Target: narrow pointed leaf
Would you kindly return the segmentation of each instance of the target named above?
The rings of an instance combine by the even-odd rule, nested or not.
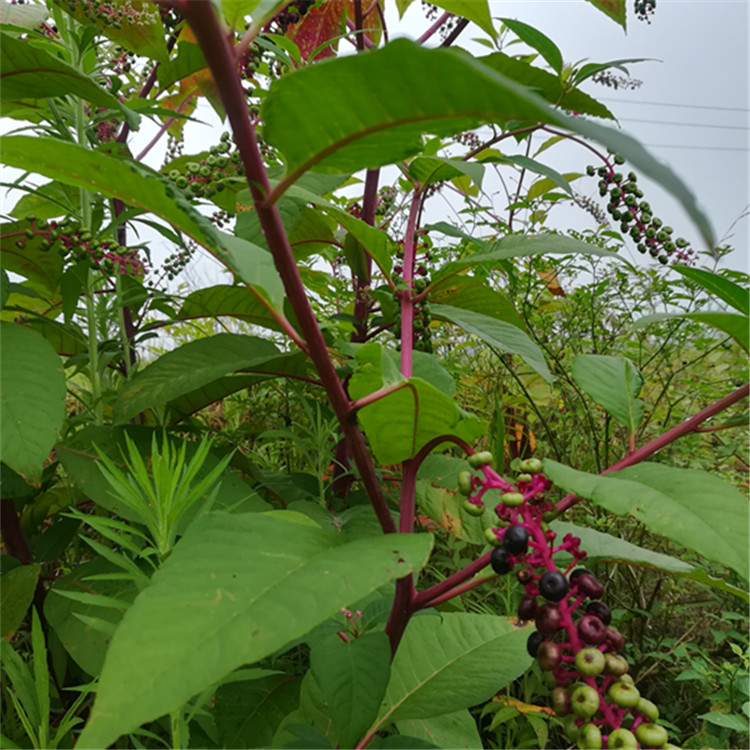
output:
[[[672,319],[687,319],[702,323],[725,333],[736,340],[746,351],[750,351],[750,316],[731,313],[711,312],[701,312],[699,313],[657,313],[641,317],[635,323],[636,328],[645,326],[653,322]]]
[[[637,398],[643,384],[643,377],[631,361],[624,357],[582,354],[575,357],[571,371],[576,383],[597,403],[609,412],[616,420],[625,425],[630,433],[634,432],[643,420],[644,402]]]
[[[711,294],[716,296],[744,315],[750,315],[750,290],[718,274],[701,269],[684,266],[677,266],[673,269],[688,279],[702,287]]]
[[[621,26],[625,31],[627,27],[626,22],[626,7],[625,0],[587,0],[594,6]]]
[[[107,747],[121,735],[184,704],[188,699],[243,664],[252,664],[303,635],[348,604],[362,598],[386,582],[419,570],[429,554],[432,539],[426,535],[390,535],[342,544],[339,538],[297,513],[282,511],[269,514],[207,514],[191,527],[127,613],[113,639],[100,680],[96,701],[77,747]],[[133,648],[139,650],[139,659],[132,659]]]
[[[164,354],[130,379],[120,391],[114,412],[118,421],[126,421],[140,412],[167,403],[225,376],[261,365],[280,356],[278,349],[270,341],[240,334],[218,334],[207,338],[198,339]]]
[[[524,332],[514,325],[479,313],[442,304],[432,304],[432,313],[434,318],[446,320],[457,325],[466,332],[476,336],[486,343],[499,349],[503,352],[520,356],[523,360],[548,382],[554,380],[544,359],[544,355],[536,343]]]
[[[654,463],[644,463],[602,476],[587,474],[545,459],[544,471],[553,482],[564,490],[585,498],[617,515],[629,514],[644,524],[649,530],[662,535],[708,559],[731,568],[747,580],[750,513],[747,501],[735,488],[707,472],[688,469],[680,469]]]
[[[133,128],[137,128],[139,119],[137,115],[120,102],[118,98],[98,85],[94,80],[54,55],[26,40],[18,39],[8,34],[0,32],[0,96],[5,99],[25,100],[42,99],[70,94],[79,97],[100,107],[119,110]]]
[[[542,56],[557,73],[561,73],[563,65],[563,61],[562,54],[556,44],[548,37],[537,29],[525,23],[515,19],[501,18],[500,20],[524,42],[539,52]]]

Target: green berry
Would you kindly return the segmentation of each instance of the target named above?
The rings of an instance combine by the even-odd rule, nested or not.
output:
[[[467,496],[470,494],[472,487],[472,476],[471,472],[465,471],[461,471],[458,476],[458,489],[461,494]]]
[[[491,464],[493,460],[492,452],[484,451],[482,452],[475,453],[468,457],[468,463],[472,468],[476,469],[482,466]]]
[[[462,506],[464,511],[471,516],[478,517],[484,514],[484,506],[473,503],[467,499],[463,502]]]
[[[501,497],[501,502],[505,505],[509,507],[515,507],[521,505],[524,501],[524,495],[520,493],[516,492],[510,492],[504,493]]]

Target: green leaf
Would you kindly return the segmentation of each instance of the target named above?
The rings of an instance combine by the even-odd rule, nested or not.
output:
[[[93,592],[92,596],[98,595],[133,602],[139,590],[133,581],[121,580],[91,580],[90,576],[116,572],[119,568],[106,561],[98,558],[81,564],[54,582],[45,600],[44,611],[47,620],[70,656],[88,675],[95,676],[100,673],[110,639],[102,633],[93,631],[79,616],[93,616],[116,625],[122,620],[123,613],[116,608],[98,606],[58,594],[71,593]]]
[[[120,391],[115,407],[115,419],[123,423],[141,412],[166,403],[211,383],[219,378],[232,374],[240,370],[250,370],[280,356],[279,350],[270,341],[251,336],[224,333],[192,341],[164,354],[132,377]]]
[[[625,0],[587,0],[594,6],[621,26],[626,31],[626,7]]]
[[[433,486],[425,481],[418,481],[416,485],[416,501],[420,512],[432,519],[446,531],[457,539],[480,545],[486,544],[484,532],[484,527],[492,524],[494,511],[486,508],[485,516],[475,517],[465,512],[462,507],[465,498],[458,494],[454,486],[453,491],[440,487]],[[465,461],[460,461],[463,470],[467,470]]]
[[[479,313],[442,304],[432,304],[433,318],[446,320],[457,325],[465,331],[476,336],[489,345],[499,349],[503,352],[518,355],[531,367],[548,382],[552,382],[553,378],[544,359],[543,354],[536,343],[529,338],[527,334],[514,325],[490,317]]]
[[[629,514],[641,522],[650,530],[734,570],[748,580],[747,550],[749,543],[748,525],[750,520],[747,500],[734,488],[707,472],[688,469],[680,469],[654,463],[644,463],[602,476],[589,475],[545,458],[544,471],[552,482],[564,490],[585,498],[617,515]]]
[[[484,63],[499,73],[514,81],[528,87],[544,98],[549,103],[565,110],[577,112],[607,119],[614,120],[614,116],[606,106],[578,88],[569,88],[569,82],[564,83],[561,77],[533,65],[528,61],[509,56],[501,52],[496,52],[479,59]]]
[[[684,266],[675,266],[674,270],[725,302],[739,312],[746,316],[750,314],[750,290],[718,274],[701,269]]]
[[[46,6],[28,5],[13,5],[7,2],[3,2],[0,6],[0,24],[13,26],[30,30],[34,29],[47,19],[48,13]]]
[[[562,538],[569,533],[581,539],[581,548],[586,550],[588,554],[587,560],[593,560],[613,562],[621,562],[654,568],[685,577],[695,581],[732,594],[746,601],[750,601],[750,595],[747,591],[727,583],[725,579],[711,577],[701,568],[676,558],[634,545],[618,537],[589,528],[558,521],[550,523],[551,528]]]
[[[750,351],[750,316],[730,313],[721,313],[702,312],[698,313],[657,313],[641,317],[635,322],[634,327],[638,328],[646,326],[653,322],[672,319],[687,319],[702,323],[722,331],[736,340],[746,351]]]
[[[466,750],[482,750],[483,745],[474,719],[468,710],[460,711],[426,719],[417,719],[403,720],[396,723],[399,732],[431,742],[436,746],[442,748]]]
[[[0,451],[6,464],[32,484],[37,484],[41,478],[42,468],[56,440],[65,418],[66,381],[61,359],[39,333],[20,325],[2,322],[0,326]]]
[[[750,729],[750,726],[747,719],[736,713],[726,714],[715,711],[711,711],[697,716],[697,718],[719,727],[725,728],[747,735]]]
[[[452,179],[459,176],[466,176],[481,189],[484,173],[484,166],[479,163],[433,156],[421,156],[413,159],[409,165],[409,175],[422,185]]]
[[[524,42],[528,45],[537,50],[549,64],[558,74],[562,72],[563,64],[563,59],[562,54],[555,43],[539,30],[523,22],[514,19],[504,18],[499,19]]]
[[[21,198],[10,212],[10,216],[20,220],[29,215],[33,215],[40,219],[54,219],[66,215],[76,215],[80,208],[80,196],[79,191],[58,181],[53,181],[35,188],[33,192],[28,193]]]
[[[0,575],[0,637],[6,638],[12,635],[18,628],[22,622],[32,602],[41,568],[39,564],[22,565]]]
[[[493,70],[489,59],[478,60],[453,49],[427,49],[401,38],[367,55],[341,57],[294,72],[273,83],[263,105],[264,137],[282,153],[287,170],[284,186],[291,184],[304,172],[314,167],[321,171],[351,173],[364,167],[374,168],[411,157],[422,151],[422,134],[449,135],[472,128],[484,122],[506,123],[511,120],[532,123],[552,123],[594,140],[626,158],[637,169],[661,185],[681,202],[708,242],[713,240],[711,226],[690,191],[666,166],[652,157],[633,137],[579,117],[564,115],[522,86]],[[341,90],[357,93],[342,98]],[[312,101],[306,93],[313,90],[317,93]],[[325,129],[318,126],[321,121],[329,124]]]
[[[4,138],[0,161],[7,165],[37,173],[123,202],[157,215],[213,253],[246,283],[259,285],[273,301],[283,297],[283,288],[278,277],[272,274],[273,264],[270,254],[238,238],[218,232],[209,219],[201,214],[184,194],[160,174],[133,160],[118,158],[84,148],[74,143],[61,141],[53,138],[24,136],[9,136]]]
[[[132,128],[137,129],[140,118],[128,108],[115,96],[101,87],[91,78],[49,52],[27,40],[17,39],[8,34],[0,32],[0,95],[3,99],[14,100],[31,100],[62,96],[69,94],[79,97],[100,107],[120,111]]]
[[[588,354],[576,355],[573,362],[571,372],[578,386],[583,390],[598,404],[608,411],[616,420],[625,425],[630,433],[634,432],[642,422],[645,403],[637,398],[643,384],[643,377],[630,360],[624,357]]]
[[[489,155],[483,158],[480,153],[477,158],[483,163],[489,162],[498,163],[510,163],[529,171],[543,175],[547,178],[547,182],[552,186],[557,186],[572,196],[572,189],[568,181],[582,175],[578,173],[573,173],[576,177],[567,177],[548,166],[532,158],[522,155],[508,156],[496,155]],[[533,185],[526,194],[529,200],[538,196],[539,192],[532,194]],[[536,185],[546,181],[539,181]]]
[[[117,3],[113,8],[113,15],[98,12],[97,7],[81,1],[75,3],[62,5],[62,9],[70,13],[84,26],[94,24],[102,34],[115,43],[141,56],[148,56],[161,63],[167,63],[168,56],[165,31],[158,9],[148,0],[128,0],[128,5],[123,7],[122,13]],[[117,27],[112,21],[117,20]]]
[[[523,319],[518,313],[510,300],[503,294],[493,289],[482,279],[474,276],[452,275],[440,279],[442,268],[433,276],[437,279],[430,292],[430,302],[442,304],[475,312],[503,321],[525,331],[525,323]]]
[[[376,717],[390,677],[391,650],[387,635],[381,631],[371,631],[344,643],[337,634],[331,634],[316,641],[310,650],[310,666],[336,727],[339,746],[352,747],[366,732]]]
[[[97,452],[97,448],[122,468],[122,455],[126,448],[126,435],[135,443],[142,455],[149,455],[154,435],[161,437],[161,429],[130,425],[90,426],[81,430],[64,443],[55,446],[56,454],[76,488],[99,505],[131,521],[141,521],[135,513],[111,494],[111,488],[99,469],[100,461]],[[212,507],[218,509],[251,512],[265,510],[269,507],[245,481],[231,468],[226,468],[221,476],[221,490]],[[196,477],[196,481],[202,481],[223,457],[217,452],[211,451]],[[191,440],[186,446],[186,460],[191,460],[199,444]],[[187,527],[199,508],[195,505],[183,520],[183,526]],[[173,437],[175,443],[180,442]]]
[[[465,18],[474,23],[494,39],[497,35],[491,17],[489,3],[485,0],[439,0],[435,5],[457,16]]]
[[[157,68],[157,80],[160,87],[166,89],[176,82],[188,77],[208,66],[199,44],[183,41],[177,44],[177,55]]]
[[[30,240],[25,237],[24,232],[30,225],[25,221],[19,221],[0,225],[0,235],[3,241],[0,251],[0,260],[4,269],[9,272],[17,273],[25,278],[38,283],[46,290],[53,291],[58,289],[62,277],[63,261],[59,254],[53,251],[42,252],[41,247],[42,238],[39,234]],[[21,241],[25,244],[20,248],[16,245],[16,241]]]
[[[533,661],[524,648],[529,632],[525,629],[516,629],[503,617],[458,613],[448,613],[433,616],[428,615],[412,618],[392,664],[391,677],[378,720],[379,725],[411,719],[425,719],[450,714],[488,700],[503,687],[524,673]]]
[[[11,282],[4,268],[0,269],[0,308],[4,308],[11,292]]]
[[[275,733],[282,720],[298,707],[301,681],[297,675],[278,674],[240,682],[233,681],[219,687],[216,693],[213,713],[222,746],[229,748],[257,748],[270,747]]]
[[[265,514],[232,515],[218,512],[205,515],[193,524],[125,616],[112,641],[102,673],[92,714],[79,740],[78,747],[106,747],[123,734],[182,705],[188,699],[243,664],[251,664],[275,652],[353,602],[359,600],[388,581],[418,571],[426,561],[432,541],[429,535],[390,535],[341,544],[336,535],[322,529],[304,517],[286,510]]]
[[[484,425],[479,419],[461,410],[455,402],[429,383],[418,377],[413,377],[407,381],[400,373],[398,365],[379,344],[372,343],[360,347],[357,352],[358,368],[350,382],[349,389],[351,396],[357,400],[384,387],[403,384],[402,388],[359,410],[358,416],[378,461],[383,464],[396,463],[412,457],[431,439],[451,432],[470,442],[483,433]]]
[[[187,296],[174,320],[187,320],[206,317],[217,317],[224,316],[237,318],[272,330],[280,331],[281,327],[270,314],[257,294],[244,287],[224,285],[219,285],[197,290]]]

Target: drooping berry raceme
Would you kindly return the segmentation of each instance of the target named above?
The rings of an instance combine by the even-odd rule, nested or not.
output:
[[[552,704],[558,716],[567,716],[566,735],[581,748],[661,748],[667,744],[667,731],[657,724],[658,710],[654,704],[642,697],[628,674],[629,664],[617,653],[625,645],[622,635],[610,626],[612,616],[609,607],[601,600],[605,589],[592,572],[578,566],[586,557],[577,537],[567,533],[561,541],[547,523],[556,513],[554,504],[546,497],[552,483],[541,473],[542,463],[537,458],[520,462],[521,473],[512,484],[492,470],[492,454],[479,452],[468,459],[473,472],[463,472],[459,477],[459,491],[466,496],[463,507],[477,516],[483,513],[485,493],[499,490],[501,501],[495,509],[500,525],[487,530],[487,538],[494,546],[490,559],[491,568],[500,576],[514,570],[525,591],[517,610],[520,620],[533,620],[536,627],[527,640],[527,651],[550,676],[556,686],[552,694]],[[573,559],[560,569],[553,559],[562,552]]]
[[[625,160],[619,155],[613,155],[598,169],[591,165],[587,166],[587,174],[592,177],[598,175],[599,179],[598,187],[600,196],[609,198],[607,210],[613,219],[620,224],[620,229],[623,235],[629,235],[637,245],[639,252],[649,254],[664,265],[670,261],[685,264],[692,263],[694,252],[685,239],[673,237],[673,228],[664,225],[661,219],[653,214],[650,204],[643,199],[643,192],[638,185],[636,174],[632,171],[625,175],[620,170]]]

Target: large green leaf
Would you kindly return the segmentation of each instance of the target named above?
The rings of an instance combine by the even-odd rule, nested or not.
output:
[[[482,750],[483,746],[475,720],[468,710],[462,710],[456,712],[424,719],[415,719],[403,720],[396,723],[398,730],[403,734],[429,741],[438,747],[453,750]]]
[[[108,197],[122,200],[125,204],[139,208],[157,215],[213,253],[233,271],[240,280],[261,290],[271,303],[280,306],[284,296],[283,287],[269,253],[242,239],[218,232],[211,222],[196,209],[185,195],[160,174],[133,160],[119,158],[84,148],[74,143],[43,137],[12,136],[4,138],[0,161],[7,165],[37,173]]]
[[[182,705],[189,698],[243,664],[254,663],[301,636],[349,604],[365,596],[387,582],[419,570],[426,561],[433,539],[428,535],[388,535],[342,544],[337,537],[302,516],[286,510],[271,513],[239,515],[212,513],[199,519],[176,545],[173,552],[127,612],[110,645],[98,687],[97,698],[77,747],[106,747],[123,734]]]
[[[270,747],[275,733],[282,720],[298,707],[301,681],[297,675],[276,674],[239,682],[232,681],[222,685],[216,692],[214,709],[213,713],[222,746],[229,748],[255,748]]]
[[[376,717],[390,677],[391,650],[387,635],[381,631],[371,631],[344,643],[337,634],[331,634],[316,641],[309,652],[311,669],[336,727],[338,743],[343,747],[353,746],[366,732]]]
[[[392,664],[391,677],[379,715],[378,725],[413,719],[424,719],[452,713],[485,701],[524,672],[532,662],[524,647],[529,634],[526,629],[516,629],[503,617],[458,613],[444,613],[436,616],[424,615],[411,620]]]
[[[430,292],[430,303],[438,303],[479,313],[503,321],[524,330],[525,326],[524,320],[518,313],[510,300],[503,294],[495,290],[479,277],[460,275],[455,274],[436,281]]]
[[[442,304],[432,304],[432,313],[434,318],[446,320],[457,325],[465,331],[476,336],[486,343],[506,353],[518,355],[531,367],[549,383],[554,379],[546,364],[543,354],[537,344],[523,331],[514,325],[479,313]]]
[[[7,638],[13,634],[21,624],[32,602],[41,568],[40,564],[32,564],[19,566],[0,575],[0,638]]]
[[[674,270],[725,302],[746,316],[750,314],[750,290],[718,274],[701,269],[684,266],[675,266]]]
[[[464,497],[457,492],[455,486],[452,491],[440,486],[435,486],[425,481],[418,481],[416,485],[416,501],[419,512],[436,522],[442,528],[455,538],[474,544],[484,545],[486,541],[484,533],[484,528],[491,525],[495,519],[493,510],[486,506],[484,515],[479,517],[472,516],[463,509]],[[462,470],[466,470],[466,463],[461,460]]]
[[[34,485],[40,480],[43,466],[54,444],[65,417],[66,381],[61,359],[39,333],[17,324],[2,322],[0,326],[0,451],[6,464]]]
[[[750,594],[745,590],[729,584],[722,578],[711,577],[702,568],[679,559],[632,544],[618,537],[590,528],[559,521],[549,524],[561,539],[569,533],[581,539],[581,548],[586,550],[588,560],[626,563],[654,568],[685,577],[695,581],[732,594],[746,601],[750,601]]]
[[[101,427],[90,426],[81,430],[64,443],[55,446],[56,455],[79,491],[102,507],[130,520],[140,520],[136,514],[112,495],[110,486],[99,469],[100,460],[96,449],[100,450],[119,466],[123,467],[123,453],[126,449],[125,435],[135,443],[142,455],[149,456],[153,438],[161,439],[161,429],[131,425],[109,425]],[[221,490],[214,502],[213,508],[245,513],[266,510],[270,508],[247,483],[230,467],[221,474]],[[202,480],[216,465],[223,458],[217,451],[211,451],[196,476],[196,481]],[[201,503],[197,503],[183,518],[182,527],[186,528],[195,516]],[[198,445],[197,441],[186,442],[186,459],[190,461]]]
[[[587,474],[545,459],[544,471],[554,484],[567,491],[583,497],[617,515],[629,514],[644,524],[648,529],[692,550],[708,559],[733,569],[747,581],[748,577],[749,512],[747,500],[733,487],[707,472],[688,469],[680,469],[654,463],[644,463],[602,476]]]
[[[702,323],[722,331],[736,340],[746,351],[750,351],[750,316],[732,313],[712,312],[696,312],[692,313],[657,313],[644,316],[635,321],[635,328],[643,327],[653,322],[674,319],[687,319]]]
[[[634,432],[642,422],[644,410],[644,402],[637,398],[643,384],[642,375],[629,359],[615,356],[586,354],[576,355],[571,372],[577,384],[597,403],[609,412],[616,420],[625,425],[630,433]]]
[[[251,370],[280,357],[280,352],[270,341],[251,336],[225,333],[192,341],[162,355],[128,381],[119,393],[115,408],[115,416],[118,421],[126,421],[141,412],[166,403],[211,383],[219,378],[232,374],[240,370]]]
[[[48,14],[47,8],[42,5],[13,5],[6,2],[0,5],[0,24],[14,26],[30,30],[35,28],[48,18]]]
[[[28,39],[22,40],[0,31],[0,95],[3,99],[16,100],[30,100],[69,95],[74,95],[101,107],[120,111],[133,129],[138,127],[139,117],[129,109],[115,96],[101,87],[91,78],[44,49],[35,45]]]
[[[401,375],[397,365],[378,343],[363,345],[357,352],[358,368],[350,382],[349,391],[353,399],[361,398],[387,386],[404,385],[400,389],[359,410],[358,416],[378,461],[384,464],[396,463],[412,457],[432,438],[451,433],[470,442],[483,433],[485,425],[477,418],[461,410],[454,401],[429,383],[416,376],[408,380]]]
[[[364,167],[377,167],[412,157],[422,150],[422,134],[450,135],[487,122],[505,123],[511,121],[554,124],[595,140],[627,159],[632,166],[670,191],[683,205],[709,242],[713,237],[709,221],[699,208],[693,195],[669,168],[649,155],[637,141],[626,134],[581,118],[564,115],[526,88],[492,69],[490,61],[479,61],[462,52],[451,49],[427,49],[401,38],[376,51],[363,55],[340,57],[323,65],[306,67],[274,82],[263,105],[264,137],[282,153],[287,169],[284,187],[313,166],[322,171],[353,172]]]
[[[176,320],[186,320],[205,317],[218,317],[222,316],[233,317],[244,320],[250,323],[278,331],[282,330],[257,295],[244,287],[224,285],[218,285],[194,291],[186,297],[180,309],[175,317]]]
[[[112,634],[93,629],[82,618],[93,617],[110,624],[112,631],[123,618],[123,608],[105,607],[59,595],[59,592],[88,592],[95,596],[133,602],[139,589],[132,580],[90,580],[89,576],[123,573],[120,568],[100,557],[77,566],[70,572],[56,579],[45,599],[44,612],[50,625],[71,657],[84,671],[93,676],[100,673]]]
[[[412,160],[409,166],[409,175],[423,185],[451,179],[455,177],[466,176],[481,189],[484,174],[484,166],[476,162],[465,161],[460,159],[452,159],[434,156],[421,156]]]

